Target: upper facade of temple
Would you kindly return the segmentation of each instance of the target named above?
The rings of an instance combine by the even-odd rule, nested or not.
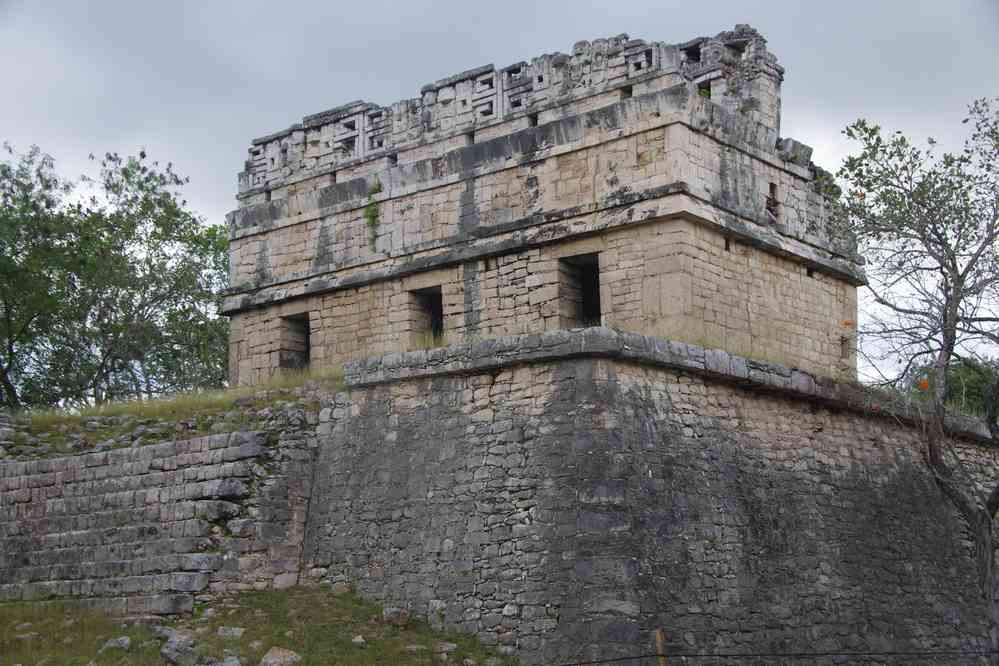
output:
[[[618,37],[576,43],[571,54],[553,53],[503,67],[481,66],[423,86],[420,97],[381,107],[361,100],[309,116],[288,129],[254,140],[239,180],[239,208],[231,214],[231,287],[223,308],[233,318],[231,362],[234,381],[253,382],[280,367],[335,363],[351,358],[464,339],[599,324],[687,340],[831,374],[852,373],[855,288],[864,278],[851,240],[831,223],[808,146],[780,136],[780,87],[784,72],[758,32],[742,25],[712,37],[671,44]],[[726,255],[707,258],[704,248],[720,248]]]

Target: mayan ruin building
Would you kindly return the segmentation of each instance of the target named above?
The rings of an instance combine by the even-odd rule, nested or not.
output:
[[[741,27],[674,45],[613,36],[501,68],[487,65],[425,85],[418,97],[385,107],[354,101],[252,142],[230,222],[231,286],[222,306],[231,319],[230,374],[238,396],[206,413],[136,421],[90,418],[81,426],[94,443],[0,462],[0,602],[74,599],[124,616],[185,615],[236,592],[310,586],[402,609],[446,632],[464,632],[525,666],[611,661],[648,665],[660,631],[671,663],[980,664],[979,656],[950,661],[911,656],[926,649],[976,655],[989,648],[992,607],[980,592],[980,571],[962,517],[940,490],[926,462],[923,413],[856,382],[857,289],[866,280],[853,238],[839,231],[822,193],[830,182],[804,143],[780,135],[782,68],[754,28]],[[945,422],[946,442],[981,489],[999,478],[999,456],[982,421],[953,415]],[[270,376],[299,367],[320,370],[288,388]],[[769,659],[790,653],[822,653],[814,659]],[[437,653],[433,663],[462,663]],[[856,657],[862,651],[902,657]]]
[[[382,107],[361,100],[309,116],[287,129],[253,141],[239,183],[239,208],[231,214],[231,289],[223,307],[231,319],[230,366],[233,383],[255,383],[280,368],[330,367],[351,359],[492,338],[598,325],[715,348],[832,377],[855,377],[856,287],[865,280],[852,243],[832,229],[808,146],[780,135],[782,68],[755,29],[739,25],[734,30],[680,44],[649,42],[624,35],[576,43],[571,54],[553,53],[503,67],[482,66],[424,85],[418,97]]]

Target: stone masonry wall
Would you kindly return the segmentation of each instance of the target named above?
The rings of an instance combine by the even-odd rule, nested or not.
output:
[[[0,464],[0,601],[74,599],[123,615],[168,614],[191,611],[194,600],[229,590],[272,585],[285,586],[297,582],[310,482],[311,438],[292,422],[284,421],[281,432],[241,431],[78,455]]]
[[[853,322],[854,288],[865,280],[851,237],[832,221],[808,147],[779,135],[779,84],[783,73],[758,33],[747,26],[676,46],[617,37],[578,44],[571,56],[555,54],[500,70],[476,68],[425,87],[419,103],[380,108],[359,101],[304,119],[302,125],[254,142],[237,209],[229,217],[231,286],[222,310],[231,317],[230,364],[232,382],[249,385],[302,360],[288,350],[288,328],[309,320],[311,363],[318,366],[424,346],[429,332],[414,323],[420,288],[439,291],[443,301],[445,338],[452,342],[571,326],[566,304],[553,295],[558,258],[593,239],[607,248],[645,242],[649,226],[683,219],[708,227],[703,236],[754,249],[749,262],[696,257],[678,267],[637,247],[620,265],[610,255],[601,258],[603,324],[724,348],[834,376],[853,373],[852,330],[830,322]],[[734,304],[717,284],[732,263],[748,271],[742,278],[768,295]],[[820,275],[821,288],[789,288],[802,272]],[[806,315],[789,321],[773,313],[800,310]],[[685,249],[657,247],[656,252],[679,256]]]
[[[724,107],[740,111],[778,131],[780,122],[780,85],[784,72],[766,46],[766,40],[750,26],[739,25],[733,30],[679,44],[651,42],[622,35],[575,43],[571,54],[550,53],[497,70],[493,64],[473,68],[423,86],[419,98],[402,100],[384,108],[359,100],[308,116],[288,129],[254,140],[239,180],[241,199],[252,202],[285,196],[285,187],[305,179],[348,173],[366,167],[364,163],[398,161],[403,163],[438,155],[455,141],[464,146],[465,132],[474,131],[492,138],[529,125],[532,117],[542,122],[594,108],[620,97],[622,87],[639,95],[687,78],[710,88],[713,98]]]
[[[665,628],[671,650],[730,654],[804,651],[981,650],[987,647],[986,611],[977,592],[976,571],[957,515],[935,486],[921,459],[919,429],[850,406],[849,389],[808,375],[693,347],[595,329],[484,342],[454,353],[430,351],[384,357],[350,367],[351,395],[329,400],[321,416],[315,491],[304,564],[315,578],[353,584],[365,595],[427,614],[435,624],[474,632],[534,665],[649,653],[653,629]],[[996,451],[979,448],[972,439],[954,442],[982,480],[994,479],[999,468]],[[941,663],[938,658],[909,658],[852,658],[851,663]],[[829,657],[807,663],[844,663]],[[978,663],[954,657],[947,663]]]
[[[976,571],[959,517],[933,483],[922,462],[918,412],[852,385],[713,349],[602,328],[494,338],[465,345],[370,358],[345,367],[348,392],[319,395],[315,419],[301,405],[256,407],[271,427],[66,457],[0,463],[0,600],[76,598],[125,614],[170,613],[189,610],[194,600],[236,589],[310,583],[350,583],[363,595],[424,614],[437,626],[473,632],[531,666],[650,652],[652,629],[664,628],[671,650],[721,655],[753,652],[979,650],[987,648],[986,610],[977,592]],[[983,445],[988,435],[980,422],[951,419],[952,443],[983,490],[999,475],[999,452]],[[851,663],[942,663],[938,658],[856,658]],[[808,663],[844,663],[831,657]]]
[[[739,116],[731,115],[682,85],[456,150],[439,159],[386,169],[359,181],[349,181],[319,190],[299,190],[291,198],[244,207],[231,215],[233,292],[264,290],[249,299],[227,299],[227,311],[281,299],[274,287],[296,295],[301,283],[335,270],[340,281],[368,270],[375,260],[389,270],[403,258],[436,256],[432,251],[477,239],[490,239],[493,246],[517,229],[642,202],[639,219],[647,219],[658,211],[649,200],[687,193],[724,212],[755,223],[757,236],[771,234],[809,243],[819,250],[812,258],[804,247],[794,251],[820,266],[831,261],[820,249],[843,242],[829,227],[822,197],[813,191],[811,171],[779,154],[770,142],[776,140]],[[372,230],[362,212],[372,200],[378,204],[378,223]],[[724,217],[694,207],[693,211],[722,226],[732,226]],[[773,182],[778,215],[773,220],[765,210]],[[855,272],[845,264],[830,263],[826,270]],[[737,225],[730,232],[744,236],[752,226]],[[566,235],[566,229],[554,228],[548,241]],[[629,218],[604,219],[604,224],[623,225]],[[371,192],[376,179],[382,191]]]
[[[234,317],[231,338],[239,381],[251,383],[280,364],[285,317],[305,312],[310,317],[313,367],[331,367],[360,356],[410,350],[424,346],[418,336],[418,312],[409,308],[413,291],[437,285],[442,291],[445,343],[548,331],[566,327],[562,314],[567,296],[559,290],[559,259],[590,253],[599,253],[602,325],[730,350],[737,354],[776,361],[828,376],[852,378],[855,371],[856,289],[847,283],[726,236],[709,227],[674,218],[580,239],[463,263],[457,267],[423,272],[403,278],[297,300],[267,309],[248,312]]]

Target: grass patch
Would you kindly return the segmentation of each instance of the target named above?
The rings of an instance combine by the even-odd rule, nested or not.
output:
[[[31,410],[14,415],[17,421],[28,424],[32,433],[52,431],[64,426],[76,426],[89,417],[131,416],[137,419],[172,421],[195,418],[201,415],[211,415],[232,409],[237,400],[254,396],[264,391],[294,389],[311,382],[332,390],[342,390],[344,386],[342,369],[338,367],[312,370],[285,370],[262,383],[249,386],[241,386],[223,390],[186,393],[150,400],[117,402],[72,411],[64,410]]]
[[[492,656],[503,666],[515,666],[516,659],[498,656],[469,635],[434,632],[424,621],[413,619],[404,627],[381,623],[381,607],[350,594],[334,595],[328,586],[272,591],[243,592],[208,606],[198,606],[193,616],[163,624],[194,635],[197,652],[220,661],[226,652],[237,655],[244,666],[255,666],[271,647],[281,647],[298,653],[303,659],[301,666],[337,665],[364,666],[404,664],[439,664],[434,647],[443,640],[457,645],[447,662],[460,665],[469,656],[481,666]],[[0,665],[86,666],[93,659],[98,666],[164,666],[168,663],[158,655],[164,641],[143,625],[122,626],[121,621],[70,605],[55,603],[0,603]],[[131,640],[130,650],[110,649],[97,657],[97,653],[108,640],[127,635]],[[246,630],[239,638],[218,637],[218,627],[239,627]],[[362,634],[367,644],[363,647],[352,644],[353,637]],[[30,639],[16,638],[31,633],[38,634]],[[413,652],[408,646],[423,646]]]
[[[134,625],[122,628],[121,622],[100,613],[57,603],[9,603],[0,605],[0,664],[43,664],[54,666],[84,666],[92,660],[99,666],[161,666],[165,663],[159,656],[160,642],[147,627]],[[106,641],[126,635],[131,639],[130,650],[110,649],[98,656],[99,651]]]
[[[438,664],[433,648],[442,640],[454,643],[459,647],[450,654],[448,663],[461,664],[464,658],[471,657],[479,664],[496,655],[470,636],[434,632],[425,621],[413,619],[404,627],[381,623],[381,606],[363,601],[352,594],[333,595],[329,587],[316,588],[295,588],[284,591],[245,592],[234,598],[235,608],[220,605],[216,614],[208,620],[193,620],[189,625],[210,627],[199,639],[203,653],[219,658],[225,650],[237,651],[243,664],[256,664],[271,647],[281,647],[295,651],[303,657],[303,666],[337,664],[356,666],[395,664]],[[222,638],[216,634],[219,626],[242,627],[247,630],[240,639]],[[362,635],[368,645],[362,648],[351,643],[355,635]],[[497,657],[504,666],[517,663],[514,659]],[[406,646],[423,645],[423,650],[409,651]]]

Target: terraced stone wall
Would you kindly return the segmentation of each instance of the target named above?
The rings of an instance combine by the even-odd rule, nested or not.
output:
[[[308,437],[291,428],[280,434],[263,431],[233,432],[78,455],[0,463],[0,601],[59,599],[75,599],[123,615],[168,614],[191,611],[194,600],[228,590],[256,586],[288,585],[296,583],[310,481]]]
[[[920,431],[887,405],[851,394],[851,388],[775,365],[636,335],[594,329],[501,339],[453,350],[392,355],[348,366],[353,391],[328,402],[321,415],[315,489],[303,564],[319,579],[353,584],[365,595],[410,608],[442,625],[471,632],[532,664],[568,663],[651,652],[653,629],[665,629],[671,651],[714,653],[986,650],[988,612],[977,590],[976,568],[958,516],[936,487],[921,458]],[[954,442],[984,489],[999,476],[997,451],[978,445],[983,431],[971,429]],[[940,658],[914,659],[872,658],[869,663],[941,663]]]
[[[320,395],[314,420],[298,408],[265,428],[57,458],[0,462],[0,600],[74,598],[127,614],[182,612],[198,599],[235,589],[303,584],[350,584],[363,595],[426,616],[436,625],[475,633],[530,666],[620,657],[651,651],[652,630],[665,629],[671,651],[706,653],[986,650],[989,610],[978,593],[977,570],[959,518],[922,463],[918,413],[877,394],[792,368],[702,347],[602,328],[502,337],[448,348],[381,356],[346,365],[347,392]],[[951,420],[952,444],[981,490],[999,479],[999,455],[979,422]],[[874,657],[866,663],[942,664],[942,660]],[[277,405],[255,408],[265,417],[289,408]]]

